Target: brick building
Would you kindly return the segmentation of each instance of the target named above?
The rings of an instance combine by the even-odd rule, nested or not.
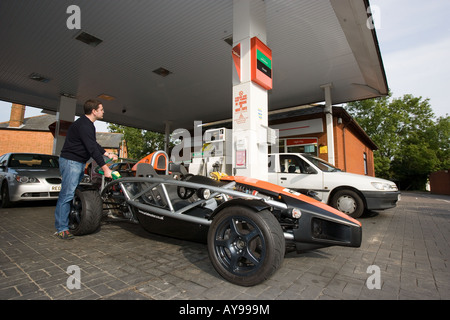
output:
[[[16,104],[12,104],[11,111],[10,121],[0,123],[0,155],[9,152],[24,152],[52,154],[54,138],[48,127],[57,120],[54,115],[45,114],[28,118],[24,118],[25,110],[25,106]],[[122,158],[127,158],[127,153],[126,144],[123,138],[123,134],[115,133],[107,133],[97,132],[97,141],[103,148],[109,152],[113,152],[117,154]]]
[[[279,130],[279,152],[288,152],[307,153],[317,156],[328,162],[328,153],[326,125],[324,106],[319,105],[313,106],[309,105],[295,108],[291,111],[273,112],[269,112],[269,127]],[[335,158],[335,166],[347,172],[371,176],[375,176],[373,151],[379,149],[376,145],[359,125],[344,108],[335,106],[332,108],[333,118],[333,127]]]

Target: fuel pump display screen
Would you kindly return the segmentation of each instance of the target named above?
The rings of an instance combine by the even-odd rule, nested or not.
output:
[[[256,37],[251,38],[251,80],[267,90],[272,90],[272,51],[262,42]]]

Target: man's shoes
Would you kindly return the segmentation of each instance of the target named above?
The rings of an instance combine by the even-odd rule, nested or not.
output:
[[[66,240],[70,240],[74,238],[73,234],[71,233],[69,232],[71,231],[66,230],[65,231],[57,232],[56,231],[55,236],[61,239]]]

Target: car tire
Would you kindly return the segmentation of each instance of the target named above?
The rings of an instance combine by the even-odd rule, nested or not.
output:
[[[69,216],[69,228],[72,234],[79,236],[93,233],[94,232],[99,229],[101,221],[103,207],[102,200],[98,191],[94,190],[84,190],[76,189]]]
[[[270,211],[266,210],[258,212],[246,207],[238,206],[232,206],[224,209],[216,215],[209,229],[207,238],[208,254],[214,268],[223,278],[232,283],[243,286],[254,286],[268,279],[281,265],[285,255],[285,241],[283,232],[279,223]]]
[[[365,209],[363,200],[355,191],[344,189],[346,190],[340,190],[336,192],[331,201],[331,206],[353,218],[359,218],[363,214]]]
[[[3,183],[1,187],[0,194],[1,198],[0,205],[1,208],[7,208],[11,206],[12,204],[11,200],[10,202],[9,191],[7,183]]]

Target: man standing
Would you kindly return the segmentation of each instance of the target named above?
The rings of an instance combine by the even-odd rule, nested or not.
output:
[[[84,114],[71,125],[67,133],[65,142],[61,151],[59,163],[62,178],[61,189],[55,211],[55,220],[56,236],[62,239],[73,239],[73,235],[69,232],[69,215],[71,208],[71,203],[74,197],[75,191],[84,176],[84,170],[87,161],[92,157],[104,172],[105,177],[111,178],[111,171],[103,159],[103,155],[113,159],[117,159],[117,155],[106,152],[96,141],[96,133],[94,121],[103,119],[104,111],[103,106],[99,100],[87,100],[84,105]]]

